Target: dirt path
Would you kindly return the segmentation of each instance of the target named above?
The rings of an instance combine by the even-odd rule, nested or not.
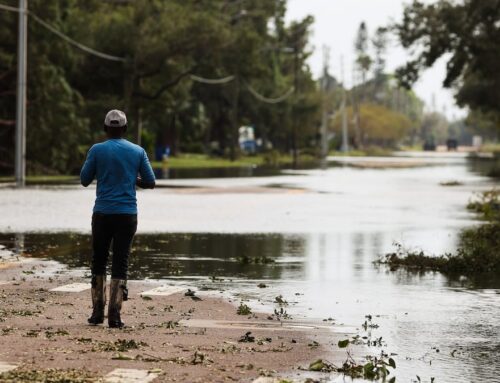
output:
[[[172,289],[156,292],[161,294],[174,293],[169,295],[150,295],[143,293],[161,285],[134,281],[129,283],[130,299],[125,304],[122,318],[129,327],[120,330],[99,326],[93,327],[86,325],[86,319],[91,311],[88,280],[59,272],[47,271],[54,266],[39,261],[15,263],[3,261],[0,270],[0,341],[0,372],[10,370],[0,375],[0,382],[23,381],[41,381],[43,376],[64,377],[67,381],[144,382],[150,381],[195,382],[251,382],[262,375],[293,378],[303,382],[307,375],[298,369],[321,357],[340,365],[345,353],[332,354],[333,344],[346,335],[331,331],[333,326],[326,323],[307,324],[289,321],[284,324],[264,313],[237,315],[235,306],[227,300],[205,296],[199,291],[194,298]],[[58,288],[64,290],[69,286],[80,292],[52,291]],[[314,379],[322,376],[316,373]]]

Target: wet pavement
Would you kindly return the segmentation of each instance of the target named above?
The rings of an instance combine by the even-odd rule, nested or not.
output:
[[[275,297],[281,295],[288,303],[285,310],[295,318],[307,320],[329,318],[375,340],[382,338],[377,346],[372,346],[369,351],[377,354],[382,349],[396,354],[398,382],[412,382],[418,374],[425,383],[434,377],[436,382],[498,382],[496,367],[500,352],[500,276],[487,276],[477,280],[449,279],[438,273],[391,272],[372,263],[391,249],[394,241],[435,254],[454,251],[459,230],[477,223],[465,206],[474,193],[492,187],[496,182],[484,176],[482,167],[458,156],[440,156],[429,166],[389,169],[366,169],[345,167],[281,172],[280,176],[242,178],[184,179],[159,181],[165,188],[139,193],[140,222],[131,263],[131,279],[164,280],[201,287],[209,282],[229,296],[250,299],[254,307],[272,311],[276,308]],[[0,190],[0,202],[3,214],[0,223],[0,242],[12,249],[25,249],[34,256],[56,260],[84,273],[90,252],[89,219],[94,191],[74,187],[56,188],[29,188],[24,191]],[[371,327],[361,328],[367,314],[372,316]],[[441,186],[448,181],[459,181],[459,186]]]

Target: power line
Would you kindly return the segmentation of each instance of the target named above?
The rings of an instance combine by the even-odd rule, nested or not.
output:
[[[269,98],[262,95],[257,92],[250,84],[246,84],[248,91],[257,99],[262,102],[270,104],[275,104],[280,103],[284,101],[294,93],[295,89],[296,88],[292,87],[285,93],[281,96],[274,98]]]
[[[228,83],[234,80],[236,76],[232,75],[218,79],[211,79],[202,77],[195,75],[190,75],[191,79],[194,81],[210,85],[219,85]]]
[[[58,36],[70,44],[76,47],[81,50],[93,55],[107,60],[124,62],[128,60],[124,57],[120,57],[100,52],[96,50],[78,42],[68,36],[64,34],[54,27],[43,20],[31,11],[26,12],[30,16],[38,23],[42,26]],[[19,8],[17,8],[0,4],[0,9],[16,12],[20,12]]]
[[[1,9],[14,12],[20,12],[19,8],[9,6],[1,4],[0,5],[0,9]]]
[[[101,58],[113,61],[118,61],[123,62],[127,61],[126,58],[111,55],[97,51],[76,41],[64,34],[41,19],[33,13],[29,11],[29,15],[37,22],[41,25],[69,43],[78,48],[88,53]]]
[[[104,59],[113,61],[126,62],[127,58],[112,55],[98,51],[90,47],[80,43],[66,35],[42,19],[32,12],[28,10],[27,14],[33,18],[33,20],[70,44],[83,51],[90,54]],[[248,90],[256,99],[262,102],[270,104],[276,104],[285,101],[288,97],[292,95],[295,90],[295,87],[290,88],[286,93],[281,96],[274,98],[270,98],[262,95],[258,92],[249,84],[245,83]],[[214,79],[194,75],[190,75],[191,80],[208,85],[222,85],[234,81],[236,77],[233,74],[226,77]],[[20,12],[21,9],[1,4],[0,5],[0,9],[15,12]]]
[[[292,95],[295,89],[294,87],[290,88],[286,93],[281,96],[274,98],[270,98],[262,95],[253,88],[252,86],[245,82],[245,84],[249,92],[257,99],[262,102],[270,104],[276,104],[284,101],[291,95]],[[220,85],[228,83],[234,80],[237,78],[233,75],[218,79],[211,79],[202,77],[195,75],[190,75],[191,79],[194,81],[210,85]]]

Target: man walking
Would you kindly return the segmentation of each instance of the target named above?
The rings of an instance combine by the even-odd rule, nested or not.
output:
[[[91,268],[92,274],[92,286],[91,290],[93,310],[92,314],[88,320],[89,324],[95,325],[103,323],[106,300],[106,269],[111,242],[113,253],[109,304],[108,311],[108,326],[114,328],[120,328],[124,326],[120,314],[122,302],[127,300],[128,291],[127,286],[128,259],[133,238],[137,228],[137,211],[136,186],[147,189],[153,189],[155,185],[155,177],[145,150],[141,147],[122,138],[127,130],[127,120],[124,112],[117,110],[110,110],[105,117],[104,126],[108,139],[104,142],[93,145],[89,151],[80,175],[81,183],[86,188],[96,177],[97,181],[96,198],[92,218],[92,240],[93,252]]]

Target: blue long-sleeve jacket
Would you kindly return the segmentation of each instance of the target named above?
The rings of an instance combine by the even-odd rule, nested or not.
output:
[[[154,185],[155,177],[147,155],[143,148],[124,139],[110,139],[104,142],[93,145],[88,153],[80,174],[81,184],[86,187],[95,179],[97,179],[96,199],[93,211],[105,214],[137,214],[136,185],[137,176],[140,175],[144,184]]]

